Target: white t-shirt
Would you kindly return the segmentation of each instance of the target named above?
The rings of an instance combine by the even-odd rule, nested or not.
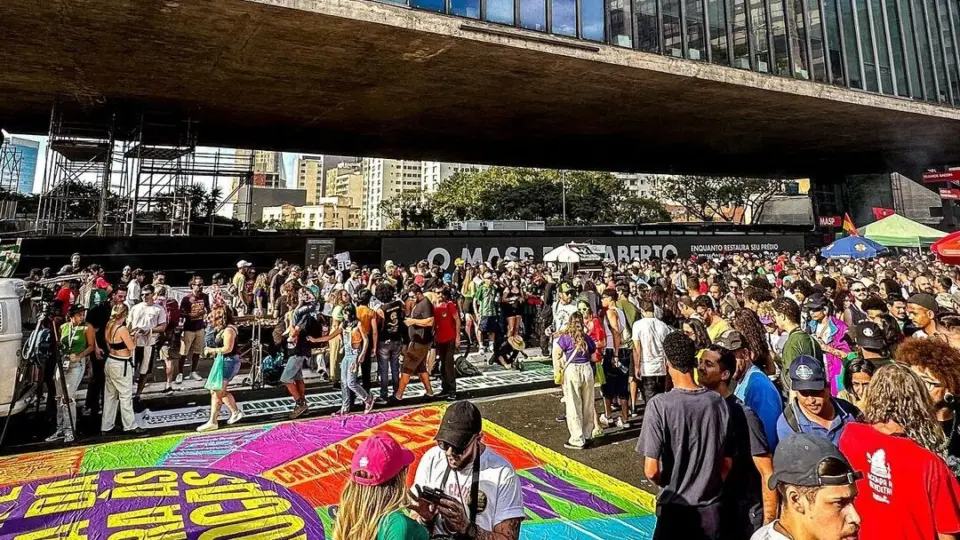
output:
[[[495,525],[512,518],[525,518],[520,480],[511,464],[489,448],[485,448],[480,458],[479,487],[479,504],[476,522],[478,527],[486,531],[492,531]],[[469,503],[473,469],[472,465],[458,471],[452,470],[449,475],[446,487],[440,485],[448,468],[446,456],[438,447],[433,447],[425,453],[416,471],[415,478],[415,485],[443,489],[445,493],[459,499],[463,504],[469,520]],[[442,519],[439,519],[434,534],[450,534],[443,527]]]
[[[789,540],[791,539],[775,530],[774,525],[777,521],[774,521],[760,528],[751,536],[751,540]]]
[[[155,344],[158,336],[152,332],[154,328],[167,322],[166,314],[164,309],[154,304],[147,304],[144,302],[140,302],[129,312],[129,327],[132,332],[139,330],[144,331],[136,340],[137,347],[151,346]]]
[[[674,331],[670,326],[655,318],[643,317],[635,322],[632,329],[632,338],[634,342],[639,342],[641,349],[641,376],[663,376],[667,375],[665,364],[666,358],[663,348],[663,343],[667,335]]]
[[[131,309],[141,301],[141,292],[142,288],[140,283],[135,278],[128,283],[127,290],[126,303]]]

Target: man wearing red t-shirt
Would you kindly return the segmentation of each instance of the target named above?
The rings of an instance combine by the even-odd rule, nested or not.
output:
[[[68,280],[58,292],[55,299],[60,302],[61,316],[62,318],[66,319],[69,308],[78,301],[79,280]]]
[[[440,297],[434,308],[435,341],[436,345],[436,357],[440,364],[440,368],[442,384],[441,393],[446,396],[449,401],[456,401],[456,374],[454,360],[454,355],[460,344],[461,323],[457,304],[452,301],[452,293],[449,288],[445,288],[440,292]]]
[[[943,439],[935,440],[939,427],[932,419],[924,420],[917,412],[927,408],[924,384],[904,365],[889,365],[878,370],[872,380],[864,411],[865,423],[850,423],[840,438],[839,447],[854,468],[863,471],[864,476],[858,483],[859,492],[854,505],[862,518],[861,539],[927,540],[953,538],[960,532],[960,486],[943,459],[910,437],[929,438],[926,444],[943,446]]]

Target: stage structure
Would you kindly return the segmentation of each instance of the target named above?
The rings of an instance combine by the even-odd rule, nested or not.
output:
[[[76,235],[95,234],[99,236],[189,235],[193,226],[205,217],[210,230],[214,224],[213,217],[228,197],[223,197],[223,184],[241,186],[251,183],[253,175],[253,157],[235,156],[233,150],[198,147],[198,124],[186,113],[147,110],[128,105],[116,106],[107,103],[79,104],[61,96],[56,101],[51,116],[46,165],[36,226],[37,232],[44,235]]]
[[[18,188],[18,184],[21,173],[23,158],[23,152],[4,138],[0,144],[0,190],[7,192],[16,192]]]

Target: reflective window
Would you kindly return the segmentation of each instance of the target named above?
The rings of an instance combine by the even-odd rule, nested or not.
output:
[[[672,56],[679,57],[683,57],[683,48],[681,36],[680,11],[680,0],[662,0],[664,44],[664,53]]]
[[[631,12],[631,0],[610,0],[607,6],[609,18],[609,43],[623,47],[632,47],[632,30],[631,23],[632,19]]]
[[[551,0],[552,4],[552,23],[551,28],[553,33],[561,35],[572,36],[576,37],[576,4],[575,0]]]
[[[954,93],[954,105],[960,105],[960,66],[957,65],[957,49],[958,45],[957,40],[960,40],[960,34],[957,33],[956,25],[960,19],[958,11],[960,4],[945,0],[941,9],[942,17],[945,19],[943,25],[945,29],[945,44],[947,45],[947,58],[951,76],[951,83]],[[951,39],[946,39],[947,34]]]
[[[707,18],[709,29],[709,33],[712,61],[714,63],[724,65],[730,65],[730,60],[728,52],[728,44],[726,26],[726,15],[724,9],[724,0],[707,0]]]
[[[937,101],[937,93],[933,62],[931,52],[930,38],[928,31],[926,12],[925,6],[922,0],[901,0],[910,2],[913,10],[914,26],[914,34],[918,44],[919,52],[918,59],[923,72],[924,82],[924,99],[931,101]]]
[[[889,52],[886,41],[886,27],[883,21],[883,0],[870,0],[872,19],[873,37],[875,41],[877,53],[877,62],[879,73],[881,88],[883,93],[893,95],[893,75],[891,71]]]
[[[733,40],[733,56],[732,65],[737,68],[750,69],[750,57],[749,40],[747,30],[747,0],[733,0],[732,5],[733,18],[732,22]]]
[[[520,20],[519,24],[523,28],[540,31],[547,31],[546,20],[546,0],[518,0],[520,3]]]
[[[706,60],[706,55],[704,39],[703,13],[701,0],[682,0],[685,6],[687,41],[688,46],[687,57],[693,60]]]
[[[791,48],[791,53],[794,66],[794,73],[797,78],[810,79],[810,70],[807,64],[808,53],[806,41],[807,33],[807,29],[805,25],[803,13],[803,1],[799,0],[793,0],[787,4],[792,5],[793,11],[792,15],[788,20],[790,32]]]
[[[858,41],[855,22],[851,0],[838,0],[841,10],[841,20],[844,31],[844,46],[846,51],[847,65],[847,71],[849,78],[849,83],[852,88],[863,89],[863,79],[860,64]]]
[[[810,60],[813,79],[818,82],[828,82],[828,78],[826,66],[826,53],[824,48],[823,29],[820,13],[820,0],[807,0],[807,9],[809,25],[808,31],[811,43]]]
[[[774,73],[783,76],[791,76],[788,53],[788,48],[791,46],[787,39],[786,30],[786,25],[783,2],[779,0],[770,1],[771,21],[774,42],[773,45],[775,64],[775,69]]]
[[[896,0],[884,0],[884,4],[886,9],[888,28],[890,39],[890,47],[893,58],[892,70],[897,82],[897,95],[909,97],[909,86],[907,76],[907,72],[908,68],[906,64],[903,52],[903,40],[901,34],[901,28],[900,15],[897,9]],[[910,75],[915,78],[915,75]]]
[[[826,21],[826,32],[829,54],[831,71],[830,78],[830,83],[838,85],[845,85],[844,72],[845,68],[841,49],[843,45],[840,35],[839,12],[838,0],[824,0],[824,9]]]
[[[750,18],[750,28],[755,45],[756,63],[756,71],[770,73],[773,65],[772,56],[771,45],[769,41],[769,32],[770,28],[767,18],[767,12],[765,3],[760,0],[748,0],[750,8],[749,16]]]
[[[464,17],[479,19],[480,15],[480,0],[451,0],[451,14]]]
[[[604,31],[604,20],[605,16],[604,5],[604,0],[581,0],[581,31],[580,36],[584,39],[595,41],[604,41],[605,36]]]
[[[410,0],[410,5],[415,8],[425,10],[438,12],[442,13],[445,12],[445,0]]]
[[[903,22],[902,29],[904,33],[904,44],[906,51],[906,60],[912,81],[911,96],[917,99],[924,99],[925,89],[925,74],[922,70],[921,59],[920,53],[917,48],[919,41],[914,31],[914,26],[912,22],[912,2],[909,0],[900,0],[901,10],[900,8],[901,19]]]
[[[491,22],[514,25],[514,6],[512,0],[486,0],[486,20]]]
[[[941,79],[941,92],[943,95],[943,101],[951,104],[951,91],[953,94],[953,99],[957,99],[957,77],[953,41],[951,34],[952,25],[950,23],[946,2],[945,0],[933,0],[936,15],[938,23],[936,27],[941,47],[937,50],[940,51],[944,61],[944,75]]]
[[[856,6],[856,16],[855,23],[859,38],[864,69],[865,87],[868,91],[878,92],[879,90],[877,75],[877,65],[874,56],[874,45],[871,30],[871,23],[868,10],[868,0],[855,0]]]
[[[638,41],[637,47],[641,50],[655,52],[660,52],[658,19],[656,10],[657,0],[636,0],[635,6]]]

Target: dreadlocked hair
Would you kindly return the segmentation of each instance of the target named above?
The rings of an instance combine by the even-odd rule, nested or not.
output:
[[[903,428],[906,435],[922,447],[940,455],[946,451],[946,439],[943,431],[936,419],[934,406],[923,381],[907,366],[900,364],[891,364],[878,369],[871,380],[870,388],[863,405],[864,420],[871,424],[894,422]]]
[[[565,327],[557,332],[555,336],[559,337],[565,335],[569,336],[573,341],[576,352],[586,352],[588,349],[584,329],[583,315],[577,312],[570,315]]]

